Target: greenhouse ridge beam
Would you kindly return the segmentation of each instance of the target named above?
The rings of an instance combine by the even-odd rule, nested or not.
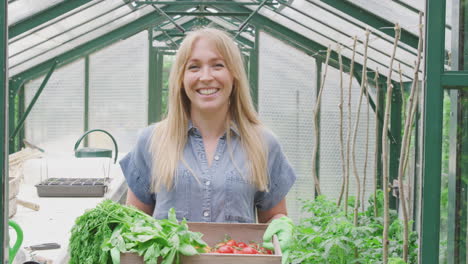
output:
[[[147,28],[163,22],[165,21],[163,17],[157,16],[157,12],[155,11],[132,22],[99,37],[59,55],[55,58],[50,59],[31,68],[15,75],[11,77],[14,81],[23,82],[38,77],[46,72],[51,66],[56,59],[59,67],[102,48],[122,39],[127,38]],[[175,10],[176,8],[167,7],[168,9]]]
[[[8,37],[11,39],[43,23],[54,19],[70,11],[91,1],[92,0],[67,0],[63,2],[32,16],[9,27]]]
[[[362,21],[371,26],[385,33],[393,38],[394,36],[394,30],[382,30],[382,28],[388,28],[393,29],[394,23],[388,21],[383,18],[365,10],[359,7],[347,0],[319,0],[341,11],[342,12],[351,16],[358,20]],[[404,29],[401,29],[401,34],[400,41],[416,49],[418,44],[418,37]]]
[[[193,12],[175,11],[168,11],[170,12],[165,12],[166,14],[171,15],[193,16],[249,16],[250,14],[251,13],[245,12],[220,12],[216,13],[212,12]]]
[[[204,1],[135,1],[136,6],[137,5],[146,4],[152,4],[173,5],[182,5],[186,6],[203,5],[232,5],[238,6],[253,5],[258,5],[261,3],[255,2],[246,2],[224,1],[208,2]],[[276,4],[270,2],[269,4],[267,1],[266,5],[274,5]]]

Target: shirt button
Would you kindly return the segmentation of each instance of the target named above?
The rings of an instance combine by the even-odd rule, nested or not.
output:
[[[208,181],[205,182],[205,185],[208,186],[212,183],[208,180]]]
[[[217,161],[219,160],[219,156],[217,155],[213,157],[215,158],[214,159]]]
[[[208,211],[206,211],[202,214],[206,217],[208,217],[210,215]]]

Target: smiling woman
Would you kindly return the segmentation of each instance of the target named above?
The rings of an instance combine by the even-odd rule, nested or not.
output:
[[[191,56],[185,68],[183,83],[184,90],[191,103],[191,115],[192,119],[199,119],[203,112],[211,111],[226,115],[228,109],[229,101],[233,85],[233,77],[226,65],[224,58],[219,53],[216,47],[212,41],[206,38],[201,38],[194,43]]]
[[[284,253],[291,237],[292,222],[285,220],[287,214],[285,197],[297,177],[285,156],[276,138],[261,122],[254,108],[241,54],[231,37],[221,30],[206,28],[189,33],[182,43],[176,55],[169,79],[168,113],[165,119],[143,130],[135,147],[120,163],[129,187],[127,203],[136,207],[158,219],[167,217],[169,210],[174,207],[177,219],[185,218],[193,222],[233,222],[252,223],[257,220],[264,223],[273,221],[266,233],[271,241],[272,234],[277,234]]]

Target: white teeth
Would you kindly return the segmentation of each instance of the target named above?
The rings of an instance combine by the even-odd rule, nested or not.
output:
[[[210,88],[208,89],[202,89],[198,90],[199,93],[205,95],[210,95],[215,93],[219,90],[214,88]]]

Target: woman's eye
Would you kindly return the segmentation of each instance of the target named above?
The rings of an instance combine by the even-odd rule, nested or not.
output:
[[[189,70],[196,69],[199,67],[196,65],[192,65],[188,66],[188,68]]]
[[[223,68],[224,66],[224,64],[220,63],[216,64],[215,63],[215,67],[219,68]]]

